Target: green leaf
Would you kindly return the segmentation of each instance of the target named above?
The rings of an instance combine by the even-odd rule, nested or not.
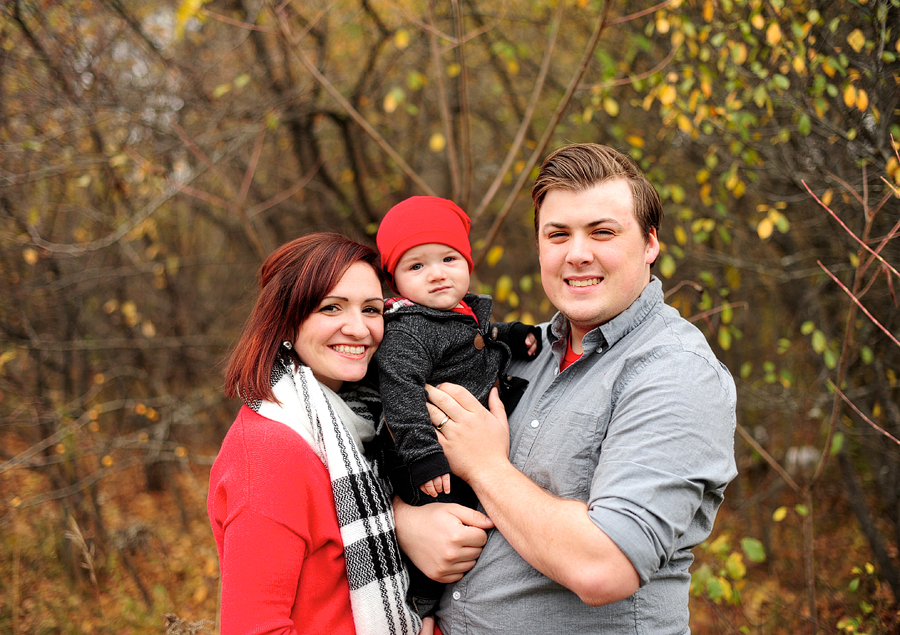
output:
[[[829,452],[831,456],[837,455],[843,447],[844,439],[844,434],[841,432],[836,432],[832,438],[831,446]]]
[[[828,369],[834,369],[837,365],[838,358],[835,352],[828,348],[823,354],[823,359],[825,364]]]
[[[805,517],[809,515],[809,511],[807,507],[802,504],[797,504],[794,509],[800,517]]]
[[[729,577],[733,580],[740,580],[744,578],[747,570],[746,566],[743,562],[743,557],[740,553],[732,552],[727,559],[725,565],[725,569]]]
[[[759,563],[764,562],[766,558],[765,549],[761,541],[757,539],[749,537],[746,537],[741,540],[741,546],[748,559],[752,562]]]
[[[718,330],[717,340],[720,346],[724,350],[730,350],[732,343],[732,335],[726,324],[722,324]]]
[[[676,263],[674,258],[668,254],[664,254],[660,259],[659,265],[661,274],[666,278],[671,278],[674,274],[676,270]]]
[[[724,588],[719,579],[712,576],[707,582],[706,587],[707,593],[713,601],[721,601],[724,595]]]
[[[867,346],[863,346],[860,351],[861,358],[863,362],[867,365],[872,363],[874,358],[873,352],[871,348]]]
[[[856,592],[858,589],[860,584],[860,580],[859,578],[855,578],[850,581],[848,587],[851,592]]]
[[[799,116],[798,122],[798,130],[802,136],[808,136],[811,131],[811,120],[808,114],[804,113]]]
[[[827,343],[825,335],[822,331],[817,329],[813,333],[811,342],[813,349],[816,353],[820,355],[824,353],[827,347]]]
[[[803,335],[809,335],[815,330],[815,326],[814,322],[810,321],[806,321],[801,324],[800,330]]]

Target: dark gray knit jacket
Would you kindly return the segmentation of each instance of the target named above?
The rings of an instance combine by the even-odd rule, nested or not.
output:
[[[509,363],[512,348],[518,358],[528,359],[524,344],[525,336],[536,329],[518,322],[491,324],[492,299],[485,295],[466,294],[463,301],[470,306],[478,319],[478,325],[470,316],[448,310],[433,309],[402,299],[386,303],[384,338],[376,354],[384,417],[397,452],[408,473],[409,487],[395,487],[405,500],[404,490],[412,490],[412,497],[417,498],[419,485],[450,471],[426,407],[427,398],[424,386],[450,382],[463,386],[486,406],[490,390]],[[422,494],[425,503],[437,500]],[[458,488],[455,478],[450,490]],[[541,338],[539,329],[536,334],[539,343]]]

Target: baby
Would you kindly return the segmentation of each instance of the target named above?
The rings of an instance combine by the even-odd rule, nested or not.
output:
[[[376,236],[387,281],[401,297],[386,301],[384,338],[376,354],[385,422],[399,459],[389,474],[396,493],[409,504],[420,505],[435,501],[460,503],[472,507],[478,506],[476,496],[465,482],[452,476],[428,413],[425,384],[455,383],[463,386],[486,406],[490,390],[499,380],[500,394],[509,412],[516,404],[526,381],[503,375],[512,355],[526,360],[536,357],[541,347],[541,329],[520,323],[490,323],[492,301],[489,296],[468,294],[472,261],[469,239],[470,219],[454,202],[436,197],[420,196],[407,199],[392,208],[383,219]],[[411,594],[417,609],[423,617],[433,611],[443,586],[412,570]]]

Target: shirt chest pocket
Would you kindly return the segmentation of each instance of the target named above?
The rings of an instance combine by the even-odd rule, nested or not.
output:
[[[594,472],[598,463],[601,446],[607,430],[609,419],[608,411],[600,406],[595,412],[569,411],[555,419],[553,413],[548,414],[546,420],[534,419],[528,426],[537,422],[538,431],[522,471],[543,488],[560,497],[587,501]]]

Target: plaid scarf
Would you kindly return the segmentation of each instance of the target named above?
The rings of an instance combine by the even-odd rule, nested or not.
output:
[[[391,503],[377,473],[362,454],[360,444],[374,437],[374,420],[363,402],[378,398],[374,390],[343,391],[340,397],[317,381],[308,367],[301,365],[296,371],[291,360],[280,358],[275,363],[271,378],[274,395],[281,405],[266,401],[253,401],[247,405],[261,415],[287,425],[307,441],[329,471],[337,516],[343,541],[353,617],[358,635],[416,635],[421,627],[421,620],[405,602],[409,581],[396,537]]]

